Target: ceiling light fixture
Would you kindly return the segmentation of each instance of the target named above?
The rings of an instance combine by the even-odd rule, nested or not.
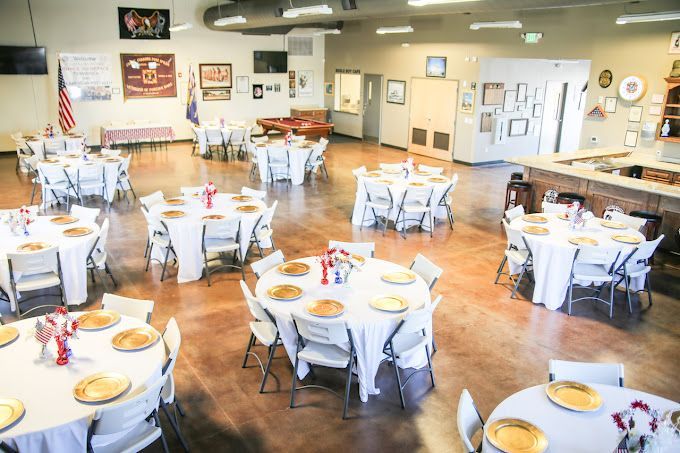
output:
[[[212,23],[216,26],[225,26],[230,25],[247,23],[247,19],[243,16],[239,15],[223,17],[221,15],[220,0],[217,0],[218,12],[218,18]],[[237,14],[239,11],[240,1],[237,4]],[[234,3],[230,1],[226,3]]]
[[[408,42],[403,42],[401,45],[401,47],[406,48],[410,47],[410,43]]]
[[[183,22],[177,23],[175,22],[167,29],[172,32],[177,32],[190,29],[192,28],[192,24],[189,22]],[[174,0],[172,0],[172,14],[174,20],[175,18],[175,11]]]
[[[341,34],[341,30],[336,28],[337,29],[329,29],[321,30],[314,32],[314,35],[318,36],[323,35],[328,35],[332,34],[336,35]]]
[[[406,33],[410,33],[414,31],[413,27],[409,25],[410,26],[403,26],[385,27],[381,27],[376,30],[377,35],[378,34],[385,34]]]
[[[424,6],[444,4],[465,3],[475,2],[481,0],[408,0],[408,4],[411,6]]]
[[[333,14],[333,10],[329,6],[325,4],[305,7],[294,8],[292,5],[292,0],[291,1],[291,8],[283,12],[283,18],[296,18],[304,16],[324,15],[328,15]]]
[[[650,22],[663,21],[676,20],[680,20],[680,11],[666,11],[664,12],[660,12],[636,14],[628,14],[620,16],[616,20],[616,24],[622,25],[623,24],[635,23]]]
[[[513,29],[518,29],[522,28],[522,23],[517,20],[513,21],[506,21],[484,22],[476,22],[471,24],[469,28],[472,30],[478,30],[482,28],[490,28]]]

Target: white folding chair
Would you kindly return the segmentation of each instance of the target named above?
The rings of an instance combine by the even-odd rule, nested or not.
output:
[[[46,154],[44,145],[42,140],[26,140],[26,144],[31,151],[36,156],[41,160],[46,158]]]
[[[125,198],[129,203],[127,196],[127,192],[128,190],[132,192],[134,198],[137,198],[130,179],[129,168],[130,163],[131,155],[127,155],[129,156],[124,157],[122,162],[118,165],[117,174],[116,190],[119,195],[120,200],[120,192],[118,192],[119,188],[122,191]]]
[[[70,211],[70,215],[77,218],[83,222],[92,223],[96,223],[96,220],[101,211],[100,208],[89,208],[74,204],[75,205],[71,205]]]
[[[392,164],[386,163],[379,163],[379,168],[384,171],[386,170],[389,171],[397,171],[402,172],[403,168],[401,163]]]
[[[164,201],[164,196],[163,192],[159,190],[149,195],[145,196],[139,198],[143,208],[149,213],[150,208],[155,205]]]
[[[297,332],[297,342],[292,380],[290,408],[295,408],[295,393],[299,390],[314,388],[325,389],[344,400],[343,414],[342,418],[346,420],[348,410],[350,389],[352,376],[352,367],[356,360],[356,356],[354,344],[349,326],[343,320],[321,321],[309,319],[290,313]],[[309,385],[297,386],[297,372],[300,359],[312,365],[343,369],[347,370],[344,398],[328,387],[317,385]],[[349,343],[349,351],[342,347]]]
[[[32,193],[31,197],[30,204],[33,204],[36,190],[37,186],[42,183],[40,181],[40,175],[38,169],[39,156],[33,155],[24,160],[24,162],[33,186],[32,189]],[[56,199],[56,193],[55,196]]]
[[[628,258],[623,265],[617,266],[616,273],[619,280],[615,283],[615,287],[619,285],[622,281],[625,282],[627,300],[630,314],[632,311],[632,305],[629,285],[629,280],[633,278],[645,277],[645,285],[635,293],[646,291],[648,295],[649,305],[652,306],[652,296],[650,278],[650,274],[651,270],[650,261],[659,245],[665,236],[663,234],[653,241],[647,241],[640,244]]]
[[[221,133],[223,142],[225,145],[223,157],[226,160],[228,160],[227,147],[230,143],[231,138],[232,134],[232,130],[227,128],[220,128]]]
[[[607,212],[607,218],[610,220],[620,222],[625,224],[631,228],[638,231],[642,231],[646,223],[646,219],[638,217],[634,217],[623,213],[611,210]]]
[[[418,170],[424,172],[428,172],[434,175],[441,175],[443,172],[444,168],[442,167],[426,166],[428,165],[419,164],[418,166]]]
[[[292,135],[291,140],[291,141],[296,142],[301,142],[305,140],[307,136],[303,135]]]
[[[109,276],[115,287],[117,287],[117,283],[107,262],[108,254],[106,250],[106,245],[108,237],[109,227],[109,219],[105,218],[100,229],[99,235],[89,252],[87,260],[87,269],[90,271],[93,284],[95,271],[103,283],[104,281],[99,271],[102,267],[108,276]]]
[[[414,259],[410,267],[411,270],[424,279],[428,286],[431,292],[436,283],[443,272],[443,269],[434,264],[434,263],[419,253],[418,253]]]
[[[106,156],[113,157],[117,157],[121,154],[121,150],[119,149],[112,149],[102,148],[101,150],[101,154]]]
[[[613,318],[613,303],[614,293],[615,267],[621,253],[621,247],[609,247],[580,245],[574,255],[570,274],[568,294],[568,314],[571,315],[571,307],[573,303],[582,300],[593,300],[602,302],[609,306],[609,317]],[[573,299],[573,287],[587,289],[596,291],[595,296],[585,296],[577,299]],[[604,287],[609,282],[610,297],[608,301],[599,297]],[[594,282],[598,282],[602,284],[597,288],[593,288],[579,284],[577,281]],[[626,259],[619,265],[625,265]]]
[[[251,268],[258,279],[265,273],[270,270],[279,265],[284,263],[285,259],[282,250],[278,250],[263,258],[258,261],[251,264]]]
[[[66,202],[66,209],[69,210],[70,204],[70,199],[73,194],[77,197],[77,189],[65,169],[65,168],[59,165],[45,164],[38,166],[39,170],[40,181],[42,188],[42,200],[43,210],[47,209],[47,196],[48,190],[59,204],[59,198],[64,198]]]
[[[273,182],[277,179],[281,179],[282,178],[290,181],[290,167],[289,152],[286,147],[276,146],[268,146],[267,151],[268,173],[268,182]]]
[[[367,209],[371,209],[376,227],[382,225],[383,229],[383,235],[384,237],[389,221],[389,215],[394,206],[393,197],[388,185],[378,183],[365,179],[364,184],[366,195],[360,228],[361,231],[365,222],[365,217]]]
[[[365,166],[361,166],[361,167],[352,170],[352,173],[357,181],[358,181],[358,178],[367,172],[367,168]]]
[[[43,140],[43,145],[45,150],[45,154],[58,154],[56,155],[64,154],[66,151],[65,140],[62,138],[57,137],[53,138],[47,138]]]
[[[77,188],[77,195],[82,206],[84,203],[84,195],[83,191],[98,191],[100,196],[107,202],[110,211],[111,202],[108,195],[104,165],[99,163],[91,163],[87,165],[83,165],[78,168],[76,180]]]
[[[375,253],[375,242],[366,242],[362,243],[358,242],[345,242],[330,240],[329,239],[328,248],[339,248],[344,250],[352,254],[360,255],[364,257],[368,257],[373,258]]]
[[[17,157],[16,164],[15,172],[18,174],[21,167],[25,167],[25,160],[31,157],[34,154],[28,146],[26,142],[22,137],[12,134],[12,138],[15,143]]]
[[[236,128],[231,130],[231,138],[229,144],[230,150],[233,156],[236,151],[236,157],[240,156],[246,142],[245,139],[246,133],[248,128]],[[235,152],[235,146],[237,147]]]
[[[239,242],[241,221],[240,217],[234,217],[217,220],[207,219],[203,220],[202,242],[203,265],[209,287],[211,283],[210,275],[220,269],[227,267],[238,269],[241,271],[243,280],[245,280],[244,261],[241,251]],[[224,254],[232,251],[233,255],[231,263],[238,263],[236,264],[226,264]],[[208,268],[211,261],[219,261],[223,263],[212,269]],[[208,254],[217,254],[216,257],[208,259]]]
[[[466,453],[473,453],[480,452],[482,446],[481,441],[476,449],[472,443],[472,440],[476,433],[483,429],[484,425],[484,421],[481,416],[468,390],[463,388],[460,397],[457,412],[457,425],[460,438]]]
[[[192,130],[194,134],[194,142],[192,146],[192,156],[195,155],[195,149],[197,145],[199,148],[199,154],[200,150],[201,143],[205,144],[206,148],[203,156],[204,158],[208,151],[207,148],[207,136],[204,128],[192,126]]]
[[[542,204],[542,212],[545,213],[564,213],[566,212],[569,205],[567,204],[554,203],[543,201]]]
[[[132,317],[146,323],[150,323],[152,314],[154,307],[154,301],[152,300],[138,299],[126,297],[109,293],[104,293],[102,299],[101,308],[115,311],[123,315]]]
[[[549,362],[549,382],[565,380],[574,381],[583,383],[602,384],[621,387],[624,387],[624,366],[620,363],[598,363],[578,362],[550,359]]]
[[[266,197],[267,192],[265,191],[261,191],[253,189],[243,186],[241,189],[241,194],[249,196],[262,200]]]
[[[511,298],[514,298],[525,273],[527,273],[531,281],[533,281],[532,272],[533,274],[533,257],[529,246],[526,240],[520,231],[513,229],[505,219],[501,219],[506,234],[507,242],[507,247],[504,252],[504,256],[497,270],[497,275],[494,283],[497,284],[500,276],[507,275],[513,284],[513,288]],[[511,263],[521,267],[518,277],[515,279],[510,269]],[[508,260],[508,273],[503,272],[503,268]]]
[[[163,267],[160,279],[161,283],[163,281],[167,267],[167,263],[171,252],[176,256],[167,227],[163,221],[155,220],[142,206],[141,210],[147,222],[149,238],[147,242],[148,246],[145,251],[145,255],[147,259],[146,263],[145,272],[148,271],[154,245],[165,249],[164,261],[161,263]]]
[[[435,226],[434,223],[433,211],[431,205],[431,200],[433,192],[433,187],[410,187],[405,190],[401,201],[399,207],[395,223],[395,229],[400,224],[402,225],[401,232],[403,238],[406,239],[406,230],[414,226],[418,226],[421,231],[422,229],[425,217],[429,216],[430,237],[432,237]],[[417,222],[410,226],[406,223],[415,219],[407,219],[408,214],[422,214],[420,221],[415,220]]]
[[[218,157],[219,155],[219,150],[222,149],[226,156],[226,148],[220,128],[216,127],[206,127],[204,130],[206,134],[207,141],[206,142],[206,155],[212,160],[212,151],[213,147],[218,147]]]
[[[273,238],[273,229],[271,225],[272,220],[278,205],[278,200],[276,200],[271,207],[267,208],[263,214],[261,215],[256,224],[251,235],[250,246],[256,244],[261,258],[264,257],[263,248],[272,248],[272,251],[276,251],[276,249]],[[265,244],[268,239],[271,245]]]
[[[319,143],[313,146],[312,150],[305,164],[305,170],[307,179],[311,179],[311,174],[317,172],[320,167],[324,171],[326,178],[328,178],[328,174],[325,167],[323,155],[324,151],[324,146]]]
[[[181,334],[175,318],[171,316],[162,335],[168,354],[168,357],[162,369],[163,374],[167,379],[161,390],[161,397],[159,403],[160,407],[166,416],[185,451],[188,452],[189,448],[181,432],[177,416],[177,411],[184,417],[184,411],[175,393],[175,386],[173,374],[179,352],[181,341]],[[167,408],[173,408],[172,416]]]
[[[266,144],[261,142],[257,144],[252,142],[246,142],[245,147],[246,145],[247,156],[251,163],[251,166],[249,175],[249,179],[252,180],[256,179],[257,173],[259,167],[259,163],[257,155],[257,149],[259,145],[266,148]]]
[[[459,178],[456,172],[451,179],[451,183],[444,192],[442,196],[439,201],[438,206],[445,208],[447,212],[447,216],[451,229],[453,229],[453,223],[455,223],[454,216],[452,210],[452,199],[451,194],[455,189],[457,185]]]
[[[141,450],[160,438],[162,442],[164,451],[168,452],[167,444],[161,426],[157,411],[160,401],[160,393],[167,380],[167,376],[162,376],[142,392],[120,403],[104,405],[96,410],[88,431],[87,440],[87,451],[91,453],[118,452],[135,452]],[[147,422],[152,417],[155,423]]]
[[[623,214],[625,214],[625,210],[621,207],[619,205],[613,204],[609,205],[604,209],[603,214],[603,218],[607,220],[611,220],[611,212],[617,212]]]
[[[507,219],[507,222],[510,223],[515,219],[524,215],[525,213],[524,207],[521,205],[517,206],[505,211],[505,219]]]

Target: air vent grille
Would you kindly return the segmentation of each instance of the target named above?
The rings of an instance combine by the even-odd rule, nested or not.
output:
[[[313,37],[288,36],[288,54],[291,56],[313,56]]]

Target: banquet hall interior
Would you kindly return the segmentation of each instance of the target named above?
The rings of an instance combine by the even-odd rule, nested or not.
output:
[[[365,451],[536,452],[680,452],[680,17],[680,4],[671,0],[116,0],[2,0],[0,12],[0,452]]]

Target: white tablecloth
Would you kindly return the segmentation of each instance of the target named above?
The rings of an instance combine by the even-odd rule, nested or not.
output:
[[[101,126],[101,146],[108,147],[113,144],[118,143],[131,141],[156,140],[162,140],[173,141],[175,137],[175,132],[170,124],[154,123],[147,124],[134,124],[122,126]]]
[[[218,126],[198,126],[200,127],[195,127],[196,137],[198,141],[198,146],[200,155],[205,155],[207,151],[207,136],[205,130],[207,128],[215,129]],[[224,131],[232,131],[236,129],[240,129],[244,130],[247,128],[244,126],[229,125],[224,127],[219,128],[221,133]]]
[[[147,349],[136,352],[123,352],[115,350],[111,345],[111,340],[118,332],[147,324],[133,318],[122,316],[120,322],[109,328],[97,331],[79,331],[79,338],[68,341],[73,353],[68,364],[61,367],[55,363],[56,347],[54,340],[49,343],[50,358],[40,358],[41,344],[33,338],[35,319],[27,319],[10,324],[18,328],[21,336],[12,343],[0,348],[0,361],[3,365],[0,375],[0,389],[2,396],[21,400],[25,407],[25,415],[16,425],[0,433],[0,439],[22,452],[82,452],[86,450],[87,430],[94,412],[101,405],[80,403],[73,396],[72,391],[76,384],[85,377],[101,372],[119,372],[131,378],[131,388],[115,402],[120,401],[143,390],[145,386],[153,384],[161,375],[161,369],[166,357],[162,339]]]
[[[183,197],[186,201],[185,205],[171,206],[161,203],[153,206],[150,210],[150,214],[167,225],[174,249],[179,263],[178,276],[178,282],[182,283],[201,279],[203,269],[202,240],[202,217],[211,214],[221,214],[227,217],[241,216],[240,238],[241,252],[244,260],[248,249],[252,232],[257,222],[264,212],[266,205],[260,200],[255,199],[247,202],[234,202],[231,198],[237,194],[217,194],[213,201],[213,209],[205,209],[200,200],[189,197]],[[161,213],[169,210],[181,210],[187,213],[184,217],[173,219],[167,219],[160,217]],[[234,209],[243,205],[256,205],[260,210],[253,213],[243,213]],[[155,247],[153,258],[163,261],[165,251]]]
[[[522,419],[530,422],[541,429],[547,437],[549,445],[546,452],[560,453],[565,452],[594,453],[609,453],[614,451],[622,437],[612,420],[611,414],[623,410],[634,400],[641,400],[663,413],[669,409],[677,410],[680,406],[675,402],[640,391],[612,386],[597,384],[589,384],[602,395],[603,405],[595,412],[576,412],[561,407],[549,400],[545,391],[546,385],[538,385],[518,392],[504,400],[490,415],[486,425],[495,420],[508,417]],[[638,415],[636,419],[636,428],[644,433],[649,433],[648,419],[646,415]],[[485,437],[483,445],[483,452],[498,452]]]
[[[361,400],[367,402],[369,394],[380,394],[380,389],[375,386],[375,378],[381,361],[385,356],[382,352],[384,343],[399,321],[406,313],[395,314],[380,311],[371,307],[368,303],[374,296],[396,294],[406,298],[410,305],[409,310],[416,309],[430,304],[430,294],[427,284],[419,276],[414,283],[406,285],[389,284],[380,279],[382,274],[405,269],[402,266],[382,260],[368,258],[360,271],[355,270],[350,276],[349,287],[333,284],[333,276],[329,274],[329,284],[325,286],[321,285],[321,267],[315,256],[294,260],[312,265],[311,271],[303,276],[293,277],[280,274],[276,268],[269,271],[260,278],[256,287],[256,295],[275,316],[282,340],[290,359],[294,362],[297,336],[290,314],[313,317],[306,313],[305,306],[312,301],[322,299],[337,299],[345,305],[345,311],[341,316],[334,318],[344,320],[350,326],[357,355],[357,371],[359,383],[359,392]],[[305,290],[303,296],[296,301],[286,302],[272,300],[267,295],[267,289],[278,284],[294,284]],[[400,360],[400,366],[404,368],[420,368],[428,364],[424,350]],[[300,361],[297,375],[301,379],[307,375],[309,368],[308,363]]]
[[[8,225],[4,223],[0,225],[0,286],[12,297],[8,265],[6,257],[7,252],[15,251],[19,245],[29,242],[45,242],[51,244],[58,244],[66,298],[69,305],[78,305],[87,301],[87,280],[86,259],[91,248],[99,233],[99,227],[96,223],[78,222],[66,225],[55,225],[49,221],[55,216],[36,216],[35,221],[28,226],[29,236],[15,235],[11,232]],[[94,233],[79,237],[65,237],[61,232],[67,229],[80,226],[85,226],[92,229]],[[16,308],[13,299],[10,306],[13,312]],[[51,292],[55,292],[54,288]]]
[[[70,135],[56,135],[52,138],[45,136],[28,136],[24,137],[27,143],[31,141],[30,149],[36,149],[35,143],[45,147],[43,148],[47,154],[52,155],[56,153],[56,150],[75,151],[81,151],[86,140],[86,136],[81,134],[74,134]]]
[[[412,173],[407,180],[403,174],[393,174],[385,173],[379,170],[375,170],[370,173],[380,173],[380,177],[368,177],[360,176],[358,179],[356,196],[352,219],[352,224],[360,226],[361,224],[367,194],[364,181],[375,182],[378,180],[390,180],[394,182],[388,185],[393,201],[393,207],[388,216],[390,220],[395,221],[399,211],[399,206],[406,190],[410,182],[423,182],[433,187],[433,192],[430,202],[435,219],[447,219],[447,215],[446,208],[438,206],[440,200],[451,183],[449,179],[446,183],[436,183],[428,182],[428,179],[437,175],[418,176]],[[405,217],[408,221],[406,226],[412,226],[416,220],[419,224],[422,214],[405,214]],[[364,226],[369,226],[373,224],[375,220],[372,210],[370,208],[366,210],[366,216],[364,220]],[[423,225],[423,229],[429,231],[429,220],[426,215]],[[404,227],[401,222],[397,227],[398,231]],[[383,215],[383,211],[378,211],[377,215]]]
[[[312,141],[306,141],[302,142],[293,142],[289,149],[289,158],[291,181],[292,185],[300,185],[304,183],[305,173],[305,165],[314,148],[317,143]],[[258,144],[255,148],[258,161],[258,165],[261,181],[265,182],[269,182],[268,165],[268,161],[267,146],[262,146],[264,145],[280,147],[284,147],[286,143],[282,140],[275,140],[262,144]]]
[[[596,239],[601,247],[622,247],[620,260],[625,258],[632,250],[632,246],[614,241],[611,237],[616,234],[635,235],[645,242],[645,237],[638,231],[631,229],[619,230],[603,227],[600,223],[602,219],[592,219],[587,222],[585,228],[580,230],[568,230],[569,222],[558,218],[556,214],[537,214],[547,218],[549,223],[539,224],[526,222],[520,217],[512,221],[510,227],[521,231],[524,226],[531,225],[543,226],[550,230],[550,234],[541,236],[523,233],[526,238],[533,255],[533,265],[535,281],[533,296],[533,302],[537,304],[544,304],[549,310],[558,310],[564,302],[569,283],[569,280],[574,254],[578,247],[568,241],[569,237],[585,236]],[[632,289],[637,289],[641,284],[637,281],[633,281]],[[511,272],[516,273],[520,271],[516,266],[511,266]],[[579,282],[584,285],[589,282]]]
[[[60,165],[68,165],[65,169],[72,183],[77,186],[77,175],[78,169],[96,162],[104,164],[106,184],[106,199],[112,201],[115,194],[116,186],[120,167],[123,162],[122,158],[118,157],[109,159],[115,159],[115,161],[107,161],[107,156],[95,155],[88,155],[88,160],[86,161],[81,157],[67,157],[68,155],[62,156],[50,156],[50,159],[58,160],[59,164],[39,162],[38,167]],[[97,189],[83,189],[83,195],[101,195]],[[48,189],[46,196],[48,202],[52,201],[54,197]],[[75,196],[75,192],[70,195]]]

